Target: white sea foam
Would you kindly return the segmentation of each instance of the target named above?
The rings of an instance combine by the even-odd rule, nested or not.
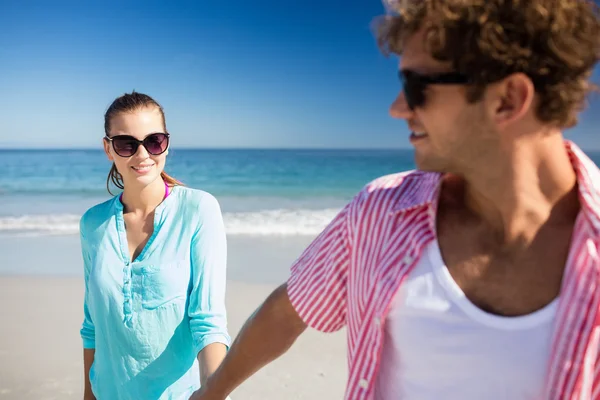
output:
[[[0,233],[9,233],[31,235],[69,235],[78,233],[79,222],[80,216],[69,214],[52,214],[50,215],[29,215],[0,217]]]
[[[225,212],[223,216],[227,234],[234,235],[278,235],[282,236],[299,235],[317,235],[333,219],[339,210],[330,208],[317,210],[305,209],[281,209],[246,212]],[[48,215],[36,215],[8,216],[0,217],[0,234],[24,236],[71,235],[77,235],[80,216],[72,214],[52,214]]]
[[[322,231],[326,226],[335,216],[339,210],[335,209],[310,210],[304,209],[279,209],[277,210],[269,210],[250,212],[224,213],[224,223],[228,234],[245,235],[315,235]]]

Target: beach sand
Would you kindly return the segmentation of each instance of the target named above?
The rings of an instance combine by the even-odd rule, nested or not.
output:
[[[6,237],[0,238],[0,399],[39,400],[58,400],[81,399],[83,386],[82,351],[79,330],[82,318],[82,299],[83,291],[78,238],[73,236],[35,237]],[[345,331],[329,334],[323,334],[309,329],[302,335],[289,352],[257,373],[231,395],[232,400],[273,399],[338,399],[343,397],[347,369],[345,351]],[[287,277],[290,264],[310,241],[309,237],[238,237],[229,237],[229,280],[227,294],[227,303],[230,334],[235,336],[247,318],[275,287]]]

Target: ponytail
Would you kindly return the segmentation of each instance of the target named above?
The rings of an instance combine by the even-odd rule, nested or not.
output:
[[[114,186],[115,186],[120,189],[124,189],[123,181],[123,177],[122,176],[118,171],[115,164],[113,163],[108,175],[106,184],[109,194],[114,195],[111,190],[110,187],[110,183],[112,182]]]

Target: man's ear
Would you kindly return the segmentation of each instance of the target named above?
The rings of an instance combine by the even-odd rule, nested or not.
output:
[[[530,78],[524,74],[520,73],[512,74],[501,81],[490,85],[488,94],[491,100],[493,119],[499,127],[510,125],[524,117],[530,110],[533,104],[535,93],[535,88]]]

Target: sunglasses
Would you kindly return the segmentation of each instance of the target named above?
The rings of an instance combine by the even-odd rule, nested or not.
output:
[[[150,155],[159,155],[163,153],[167,150],[169,143],[169,133],[152,133],[144,138],[143,140],[139,140],[136,138],[129,135],[119,135],[111,137],[106,136],[105,139],[112,142],[112,146],[116,154],[122,157],[130,157],[136,154],[139,146],[142,145]]]
[[[413,110],[417,107],[421,107],[425,104],[426,100],[425,92],[428,85],[435,84],[445,85],[460,84],[466,84],[470,83],[470,79],[466,76],[459,73],[446,73],[431,75],[424,75],[408,70],[403,70],[398,73],[403,86],[403,92],[407,103],[410,109]]]

